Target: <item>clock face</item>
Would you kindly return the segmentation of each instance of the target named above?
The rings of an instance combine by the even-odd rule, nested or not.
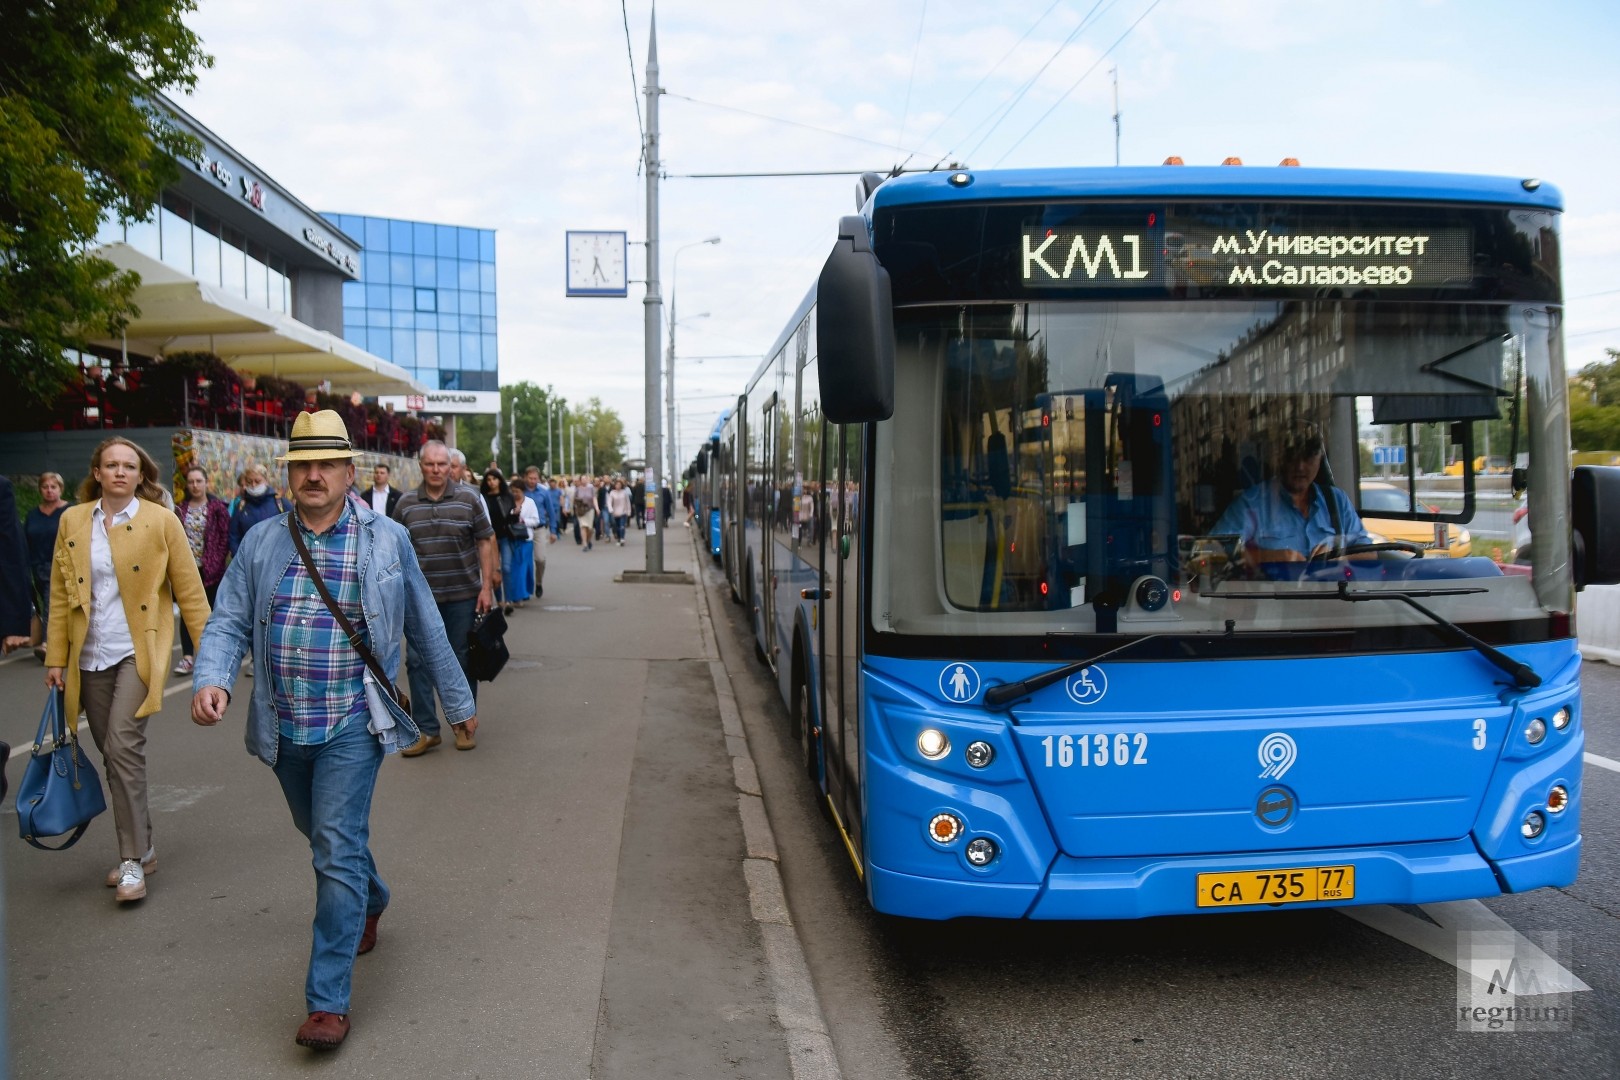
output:
[[[566,293],[571,296],[626,296],[628,289],[626,262],[626,233],[621,231],[568,231],[566,235]]]

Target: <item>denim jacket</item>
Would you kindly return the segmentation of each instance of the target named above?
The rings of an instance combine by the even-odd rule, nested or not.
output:
[[[194,693],[207,685],[233,690],[244,653],[252,646],[254,677],[245,737],[248,751],[273,767],[279,751],[279,729],[268,662],[271,606],[281,579],[298,557],[287,526],[287,515],[282,513],[249,530],[219,586],[215,607],[198,646],[193,676]],[[359,529],[358,558],[368,643],[379,665],[393,682],[399,679],[402,631],[431,675],[450,723],[460,723],[475,715],[476,707],[464,674],[446,636],[443,623],[404,526],[359,504],[351,507]],[[397,744],[409,746],[420,735],[404,711],[390,710],[401,729]]]

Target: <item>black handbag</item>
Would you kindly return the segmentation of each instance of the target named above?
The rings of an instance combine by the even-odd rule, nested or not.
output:
[[[468,635],[468,670],[475,680],[484,682],[493,681],[509,659],[510,654],[504,640],[507,623],[499,607],[475,617]]]
[[[72,846],[82,837],[93,819],[107,809],[100,776],[80,747],[76,734],[66,731],[64,696],[61,690],[50,691],[29,761],[17,790],[16,803],[21,838],[41,850],[63,850]],[[40,842],[37,838],[70,834],[65,841],[55,847]]]

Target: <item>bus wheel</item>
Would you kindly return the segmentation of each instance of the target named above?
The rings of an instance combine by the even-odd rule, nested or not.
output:
[[[809,689],[802,674],[795,679],[794,706],[794,721],[805,771],[811,785],[811,792],[822,818],[830,822],[835,821],[820,780],[820,758],[824,748],[813,727]]]
[[[813,727],[809,690],[801,675],[796,689],[795,727],[800,746],[801,759],[808,777],[813,785],[819,788],[819,772],[817,758],[818,746]]]

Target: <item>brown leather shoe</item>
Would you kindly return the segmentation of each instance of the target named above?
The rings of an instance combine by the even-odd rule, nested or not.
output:
[[[377,941],[377,926],[381,912],[377,914],[367,916],[362,935],[359,941],[356,955],[363,955],[373,950]]]
[[[105,883],[107,887],[115,888],[119,885],[122,872],[122,863],[111,869],[106,876]],[[140,860],[143,869],[144,875],[149,876],[155,872],[155,849],[149,851],[147,855]]]
[[[307,1020],[299,1027],[295,1040],[300,1045],[319,1050],[330,1050],[338,1048],[346,1038],[351,1027],[346,1015],[320,1011],[309,1013]]]
[[[476,740],[474,735],[466,730],[465,725],[452,725],[456,750],[470,750],[476,748]]]
[[[416,757],[441,744],[442,740],[439,735],[424,735],[409,747],[401,751],[403,757]]]

